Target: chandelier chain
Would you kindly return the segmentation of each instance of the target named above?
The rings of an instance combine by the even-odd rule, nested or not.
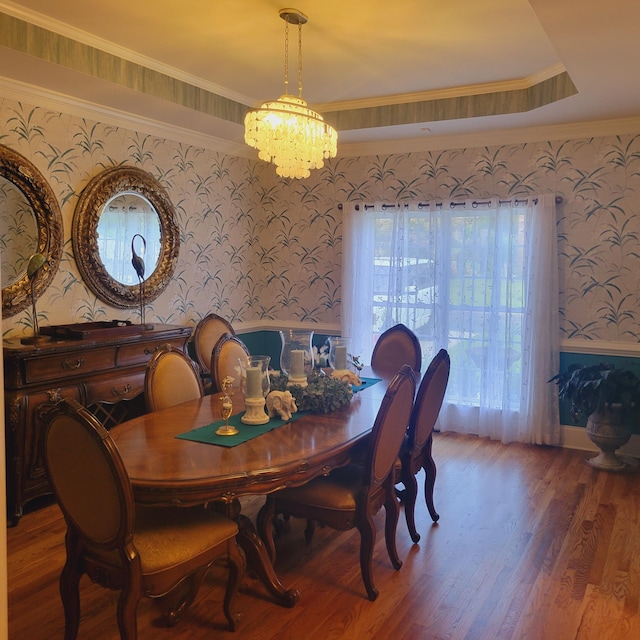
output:
[[[298,87],[299,93],[298,97],[302,99],[302,24],[299,22],[298,27],[299,42],[298,55]]]
[[[289,22],[288,17],[285,21],[285,76],[284,80],[285,90],[285,95],[289,94],[288,88],[289,80],[289,66],[288,62],[289,54]]]

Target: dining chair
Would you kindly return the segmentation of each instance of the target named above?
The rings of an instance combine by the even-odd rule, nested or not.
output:
[[[229,573],[222,607],[230,629],[235,629],[237,617],[233,606],[244,570],[244,558],[236,543],[237,523],[211,510],[175,507],[159,508],[136,505],[130,480],[117,447],[108,432],[90,412],[73,399],[63,399],[47,414],[44,441],[44,455],[46,471],[67,526],[65,541],[66,557],[59,583],[65,618],[65,640],[73,640],[77,637],[80,620],[80,580],[84,574],[103,587],[120,591],[117,608],[117,620],[121,640],[137,639],[137,608],[141,597],[162,598],[166,624],[175,624],[193,601],[209,567],[219,559],[227,564]]]
[[[250,355],[248,349],[241,339],[231,333],[225,333],[218,341],[211,355],[211,368],[213,383],[213,391],[216,392],[222,391],[222,382],[226,376],[232,377],[236,382],[235,386],[238,386],[240,381],[240,368],[239,359]]]
[[[146,408],[150,412],[202,397],[204,394],[202,382],[195,365],[188,355],[182,351],[170,345],[165,345],[156,351],[147,364],[144,383],[144,393]]]
[[[328,476],[320,476],[301,486],[288,487],[268,495],[258,515],[257,524],[259,533],[272,560],[275,561],[275,548],[273,538],[273,521],[276,513],[307,519],[306,540],[310,544],[314,531],[314,523],[318,521],[336,530],[348,530],[356,527],[360,534],[360,564],[362,577],[369,599],[374,601],[379,593],[373,582],[372,561],[376,532],[373,516],[385,505],[385,538],[387,551],[394,569],[402,567],[396,548],[396,529],[399,516],[399,507],[394,488],[394,463],[398,455],[412,409],[416,383],[411,367],[405,364],[389,384],[374,422],[364,463],[352,463],[334,470]]]
[[[227,333],[235,336],[235,332],[232,326],[227,320],[216,314],[210,313],[199,321],[196,326],[192,338],[193,355],[200,369],[200,373],[204,388],[206,394],[212,391],[212,387],[211,360],[214,347],[220,338]]]
[[[403,324],[399,323],[383,332],[379,337],[374,347],[371,360],[371,366],[374,371],[380,373],[386,372],[395,374],[405,364],[409,364],[415,372],[419,372],[421,368],[422,355],[420,343],[416,335],[407,327]]]
[[[433,521],[437,522],[439,518],[434,506],[433,495],[436,476],[436,467],[432,454],[433,430],[441,408],[448,383],[450,368],[450,358],[446,349],[441,349],[432,360],[423,377],[417,392],[406,436],[401,446],[399,471],[396,475],[396,481],[404,484],[404,489],[397,492],[403,504],[406,522],[412,541],[416,544],[420,539],[415,524],[415,507],[418,490],[416,475],[423,468],[425,472],[424,491],[427,508]]]

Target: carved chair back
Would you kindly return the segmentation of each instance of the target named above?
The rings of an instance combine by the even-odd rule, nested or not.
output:
[[[407,327],[403,324],[397,324],[381,334],[376,342],[372,355],[371,364],[373,371],[395,373],[406,363],[415,371],[419,372],[421,368],[422,355],[420,343],[416,335]]]
[[[154,353],[146,368],[144,388],[146,408],[150,412],[202,397],[204,393],[202,382],[193,361],[184,352],[169,345],[166,345]]]

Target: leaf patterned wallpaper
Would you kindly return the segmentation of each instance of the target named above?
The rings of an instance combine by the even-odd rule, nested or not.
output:
[[[558,247],[560,262],[561,339],[638,343],[640,339],[640,134],[377,156],[335,159],[303,181],[278,179],[272,166],[257,160],[248,160],[5,99],[0,100],[0,142],[26,156],[42,171],[60,201],[65,229],[65,248],[61,267],[52,285],[37,302],[40,325],[127,318],[138,322],[138,311],[115,309],[95,298],[81,280],[73,258],[70,236],[74,207],[86,183],[105,168],[118,164],[133,164],[153,174],[167,190],[177,210],[181,241],[178,265],[171,285],[146,311],[147,322],[192,324],[211,311],[221,314],[240,328],[312,325],[339,329],[341,294],[341,202],[353,200],[421,200],[495,196],[505,199],[550,191],[564,198],[558,209]],[[31,310],[3,320],[3,337],[16,337],[32,330]]]

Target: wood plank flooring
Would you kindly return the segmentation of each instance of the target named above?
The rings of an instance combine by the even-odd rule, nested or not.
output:
[[[312,546],[305,546],[301,522],[293,520],[291,530],[277,540],[278,559],[276,569],[284,585],[300,589],[300,601],[292,610],[275,605],[256,581],[246,576],[237,604],[242,616],[236,634],[226,630],[221,609],[223,568],[214,568],[196,601],[176,628],[159,627],[157,605],[143,599],[138,612],[140,640],[221,638],[249,640],[351,639],[402,640],[638,640],[640,634],[640,474],[620,475],[594,471],[583,462],[587,453],[554,448],[502,444],[477,438],[447,434],[435,434],[434,453],[438,467],[435,498],[441,521],[433,527],[423,501],[417,505],[417,523],[423,539],[412,546],[401,512],[397,547],[405,565],[394,572],[387,556],[382,533],[384,516],[381,510],[376,520],[379,532],[374,559],[374,577],[381,594],[374,603],[366,599],[358,564],[359,537],[356,531],[344,533],[318,528]],[[64,558],[64,524],[56,504],[26,514],[18,526],[8,530],[9,626],[10,640],[53,640],[63,637],[64,626],[57,581]],[[80,640],[117,640],[115,617],[116,594],[97,587],[84,578],[82,582]],[[263,498],[248,499],[245,512],[255,513]]]

